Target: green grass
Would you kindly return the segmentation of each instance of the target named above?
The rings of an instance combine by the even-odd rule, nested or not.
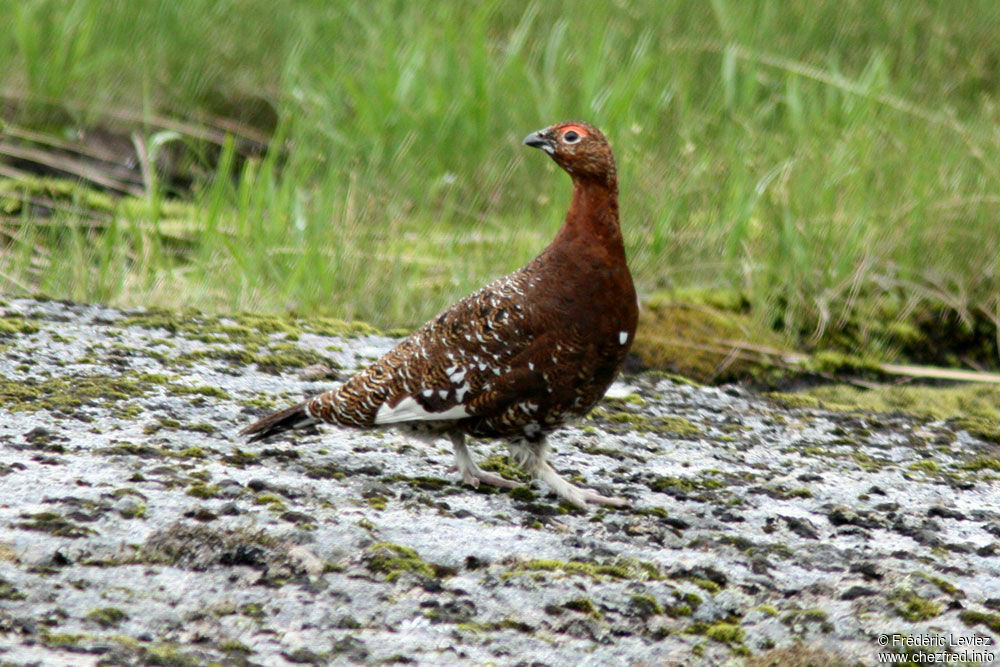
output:
[[[1000,5],[994,2],[758,1],[597,3],[557,2],[293,2],[179,0],[175,2],[38,1],[0,4],[0,70],[4,117],[10,137],[30,129],[65,141],[89,126],[111,129],[174,161],[189,183],[180,189],[150,169],[136,185],[140,196],[94,205],[92,190],[69,190],[40,215],[44,189],[3,185],[0,197],[0,290],[126,304],[191,305],[210,310],[312,310],[387,326],[414,326],[466,293],[531,258],[553,236],[569,201],[569,181],[544,156],[520,145],[524,134],[558,120],[582,118],[602,126],[612,141],[620,166],[624,234],[640,290],[694,286],[737,289],[747,295],[755,317],[809,345],[849,329],[852,341],[879,347],[890,321],[904,330],[920,312],[950,313],[961,328],[982,325],[995,337],[1000,279],[1000,65]],[[225,130],[270,137],[270,150],[247,160],[238,141],[219,139]]]

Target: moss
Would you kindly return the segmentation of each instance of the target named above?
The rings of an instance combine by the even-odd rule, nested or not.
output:
[[[514,465],[507,455],[495,455],[488,458],[481,463],[480,467],[484,470],[495,472],[508,479],[524,482],[526,483],[530,481],[530,476]]]
[[[324,356],[310,350],[295,348],[282,351],[267,353],[257,356],[254,360],[260,370],[274,372],[290,368],[302,368],[316,364],[323,364],[329,366],[336,366],[336,364]]]
[[[236,653],[248,655],[253,652],[251,648],[237,640],[231,639],[220,641],[218,645],[218,649],[228,654]]]
[[[704,635],[714,641],[727,644],[743,644],[745,637],[745,633],[741,626],[732,623],[718,622],[705,629]]]
[[[629,605],[635,612],[639,616],[643,618],[664,613],[664,609],[657,600],[653,596],[646,594],[635,594],[630,598]]]
[[[970,435],[995,444],[1000,444],[1000,419],[992,417],[969,417],[967,416],[955,419],[956,425],[967,431]]]
[[[177,455],[181,457],[201,459],[207,458],[205,452],[201,447],[193,446],[180,451]]]
[[[103,628],[117,627],[120,623],[129,618],[127,614],[119,609],[114,607],[105,607],[91,610],[86,616],[87,620],[91,621],[98,624]]]
[[[802,408],[809,409],[817,409],[830,406],[825,406],[815,397],[808,394],[798,393],[769,392],[764,395],[778,406],[790,409],[798,409]]]
[[[27,378],[16,380],[0,377],[0,404],[8,411],[26,411],[33,412],[42,409],[73,412],[78,407],[110,403],[115,404],[134,398],[146,396],[159,376],[144,374],[129,374],[120,376],[97,375],[51,378],[45,379]]]
[[[803,619],[809,621],[825,621],[829,616],[826,611],[818,608],[813,608],[802,611],[802,615]]]
[[[812,498],[813,494],[809,489],[803,488],[796,488],[790,489],[782,485],[766,487],[765,494],[772,498],[785,500],[795,498]]]
[[[39,332],[39,327],[36,323],[28,321],[19,316],[2,316],[0,319],[0,337],[24,334],[32,334]]]
[[[380,495],[374,494],[363,499],[364,502],[374,509],[381,510],[385,509],[387,506],[387,498]]]
[[[766,651],[752,656],[748,656],[743,667],[853,667],[858,663],[846,659],[840,655],[815,646],[810,646],[799,643],[794,643]]]
[[[695,478],[665,477],[657,477],[646,484],[653,491],[673,494],[679,492],[685,494],[693,493],[697,491],[713,491],[723,488],[724,484],[720,481],[715,479]]]
[[[191,485],[186,492],[187,495],[199,498],[206,499],[214,498],[218,497],[221,492],[221,487],[217,485],[210,485],[203,482],[198,482]]]
[[[540,559],[533,559],[525,561],[519,561],[507,572],[502,575],[504,579],[532,572],[558,572],[568,575],[584,575],[596,581],[613,580],[658,580],[663,578],[658,568],[655,564],[635,559],[624,559],[609,563],[600,564],[592,562],[575,560],[567,561]]]
[[[253,498],[253,503],[257,505],[267,505],[270,510],[277,511],[281,511],[285,510],[285,503],[278,495],[270,493],[261,493]]]
[[[734,345],[734,341],[784,350],[788,345],[777,334],[763,326],[747,313],[745,300],[740,297],[717,299],[714,291],[685,290],[655,294],[646,303],[640,314],[640,320],[635,342],[632,349],[646,367],[680,375],[701,382],[714,381],[723,382],[760,374],[765,369],[752,354],[741,353]],[[732,309],[738,303],[740,309]]]
[[[387,542],[381,542],[367,548],[365,557],[367,568],[372,572],[384,574],[386,581],[394,581],[406,572],[412,572],[425,577],[433,578],[435,574],[434,569],[420,557],[416,551],[407,547]]]
[[[642,406],[646,404],[646,401],[634,392],[623,397],[605,397],[602,402],[604,406],[619,409],[619,410],[627,408],[629,406]]]
[[[451,486],[451,482],[445,479],[427,476],[420,476],[410,477],[400,474],[383,477],[382,481],[388,483],[405,482],[416,488],[424,490],[439,490]]]
[[[56,536],[74,539],[96,534],[96,531],[86,527],[77,525],[54,512],[42,512],[21,516],[28,520],[17,523],[18,527],[29,530],[48,533]]]
[[[778,615],[779,611],[777,608],[772,605],[764,604],[759,606],[756,608],[763,613],[769,616],[773,617]]]
[[[243,450],[238,447],[234,447],[230,454],[223,456],[222,461],[230,465],[242,467],[259,463],[258,457],[255,453]]]
[[[690,420],[681,417],[673,416],[653,418],[653,425],[652,430],[661,434],[690,435],[700,435],[703,431],[699,426]]]
[[[923,621],[938,616],[942,611],[941,606],[935,603],[925,599],[910,591],[906,591],[898,594],[894,596],[894,606],[899,616],[909,621]]]
[[[265,612],[263,606],[257,603],[246,603],[239,608],[239,614],[250,618],[261,619],[265,617]]]
[[[5,600],[14,601],[26,599],[26,596],[22,593],[12,584],[4,578],[0,577],[0,600]]]
[[[871,472],[877,472],[893,463],[886,459],[877,459],[870,455],[860,452],[855,452],[850,455],[860,467],[866,471]]]
[[[723,587],[717,583],[708,579],[694,577],[690,579],[694,584],[710,593],[715,594],[721,592]]]
[[[978,456],[962,465],[963,469],[974,471],[990,470],[1000,472],[1000,457]]]
[[[44,629],[40,634],[41,643],[50,648],[69,648],[77,646],[83,641],[87,639],[87,635],[81,634],[59,633],[51,633]]]
[[[889,385],[866,389],[848,385],[829,385],[812,388],[803,393],[788,394],[776,393],[767,394],[771,399],[786,407],[806,407],[845,411],[902,412],[926,419],[951,420],[974,436],[990,442],[1000,443],[1000,385],[963,384],[958,386],[936,387],[913,385]]]
[[[603,408],[596,408],[590,413],[589,418],[601,423],[608,432],[615,433],[627,432],[646,433],[655,433],[666,436],[697,436],[703,433],[701,427],[687,419],[675,416],[656,417],[650,417],[636,412],[626,411],[611,412]]]
[[[957,599],[965,597],[964,593],[954,585],[942,578],[923,572],[916,572],[915,575],[920,577],[935,585],[945,594]]]
[[[328,463],[327,464],[307,465],[305,471],[306,476],[312,479],[343,479],[347,475],[337,464]]]
[[[916,471],[922,471],[928,473],[935,473],[939,471],[939,467],[936,462],[931,459],[925,459],[909,465],[908,469]]]
[[[665,613],[673,618],[686,617],[690,616],[693,612],[692,608],[688,605],[684,604],[676,604],[674,605],[667,605],[664,609]]]
[[[133,505],[128,505],[120,509],[119,513],[123,518],[130,519],[138,519],[145,518],[147,514],[147,507],[145,503],[137,502]]]
[[[597,606],[589,598],[581,597],[569,600],[561,605],[564,608],[588,615],[594,618],[600,618],[602,615]]]
[[[519,486],[510,490],[509,494],[511,498],[524,502],[531,502],[537,499],[537,494],[531,490],[528,486]]]
[[[184,385],[173,383],[169,385],[169,391],[174,394],[181,395],[193,395],[209,397],[225,400],[230,400],[231,396],[224,390],[220,388],[211,386],[197,386],[191,387]]]
[[[962,621],[966,626],[971,627],[980,624],[984,625],[994,632],[1000,633],[1000,615],[996,614],[987,613],[971,610],[965,610],[958,615]]]
[[[303,328],[318,335],[333,337],[350,338],[379,335],[380,330],[367,323],[359,321],[346,321],[328,317],[310,317],[299,321]],[[408,332],[401,335],[408,335]],[[400,329],[395,331],[399,333]]]

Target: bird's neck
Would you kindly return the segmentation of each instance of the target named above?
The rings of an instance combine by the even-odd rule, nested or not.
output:
[[[605,180],[574,178],[574,188],[572,200],[564,223],[553,242],[553,246],[582,244],[591,246],[595,245],[609,254],[613,260],[625,261],[624,247],[619,222],[618,195],[617,180],[613,177]]]

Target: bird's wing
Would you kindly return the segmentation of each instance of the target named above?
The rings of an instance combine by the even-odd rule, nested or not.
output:
[[[530,290],[531,278],[522,271],[502,278],[455,304],[409,336],[392,350],[337,389],[319,396],[310,403],[310,414],[327,421],[360,426],[385,425],[417,421],[454,421],[477,415],[477,399],[494,388],[497,380],[512,373],[532,375],[524,354],[538,339],[526,294]]]

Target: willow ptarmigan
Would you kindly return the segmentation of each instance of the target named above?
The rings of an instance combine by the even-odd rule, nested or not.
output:
[[[483,470],[474,463],[465,444],[465,435],[509,439],[512,457],[535,478],[548,483],[558,495],[583,508],[589,502],[624,506],[628,502],[569,484],[547,462],[546,435],[568,419],[584,415],[600,400],[618,372],[634,339],[637,320],[636,294],[626,260],[619,224],[617,173],[610,146],[601,132],[585,122],[560,123],[526,136],[524,144],[542,149],[573,178],[573,197],[566,219],[551,244],[530,263],[456,303],[399,343],[395,348],[337,388],[258,421],[241,432],[255,440],[320,422],[359,428],[398,427],[418,434],[448,436],[453,443],[457,467],[465,483],[513,487],[516,483]]]

